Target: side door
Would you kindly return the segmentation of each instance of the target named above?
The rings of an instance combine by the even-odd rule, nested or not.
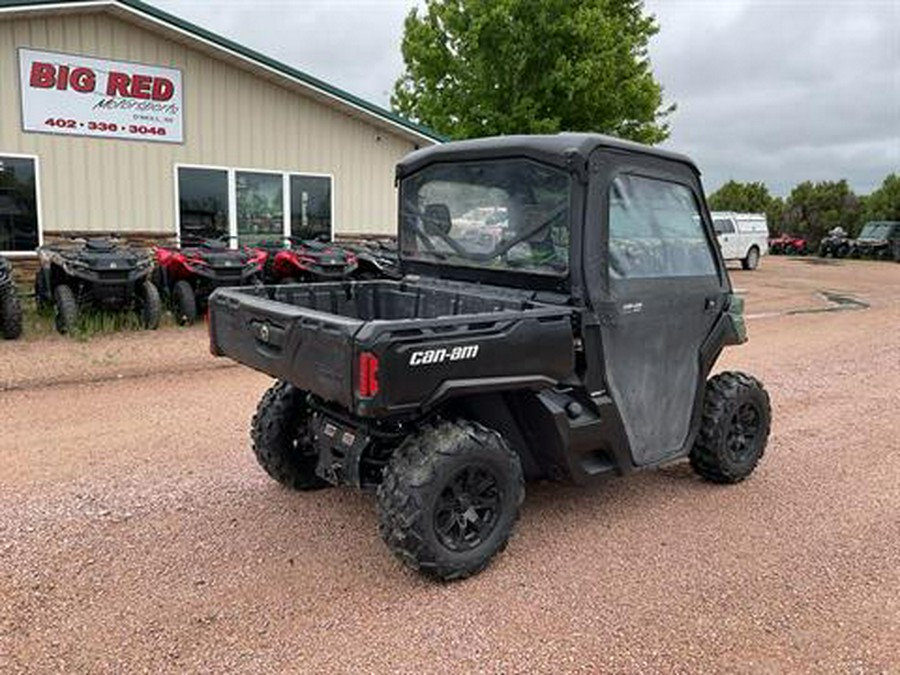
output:
[[[722,251],[722,255],[726,260],[740,258],[739,235],[736,230],[735,223],[731,218],[714,218],[714,226],[718,243]]]
[[[713,232],[702,203],[699,181],[683,166],[683,176],[677,170],[654,172],[640,166],[628,171],[627,166],[609,173],[601,185],[602,258],[606,265],[602,296],[606,317],[600,324],[604,385],[619,412],[635,465],[650,465],[685,452],[691,440],[692,419],[699,409],[709,362],[701,352],[723,309],[731,288],[721,258],[716,254]]]

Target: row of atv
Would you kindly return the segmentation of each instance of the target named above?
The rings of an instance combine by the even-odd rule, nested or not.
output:
[[[218,287],[299,283],[350,278],[395,278],[397,274],[396,247],[385,241],[362,241],[339,246],[328,242],[293,239],[232,248],[224,239],[207,239],[176,247],[160,246],[151,251],[135,248],[112,239],[73,239],[61,245],[42,247],[38,250],[40,266],[35,279],[35,298],[38,309],[53,308],[56,329],[63,334],[72,333],[85,307],[103,311],[134,311],[143,329],[157,329],[165,305],[171,309],[178,325],[190,325],[205,311],[210,294]],[[0,258],[0,326],[3,338],[14,339],[22,333],[21,307],[8,263]]]

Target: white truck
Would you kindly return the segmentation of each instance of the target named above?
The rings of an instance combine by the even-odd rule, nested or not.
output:
[[[768,253],[768,243],[769,233],[766,216],[762,214],[727,212],[711,212],[717,238],[723,257],[727,260],[740,260],[744,270],[755,270],[759,264],[760,258]]]

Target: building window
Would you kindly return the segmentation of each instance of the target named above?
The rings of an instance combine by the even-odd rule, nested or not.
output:
[[[290,232],[292,237],[303,239],[314,239],[322,237],[330,239],[332,235],[331,190],[331,181],[330,177],[316,176],[290,175],[290,202],[291,206],[290,221]]]
[[[229,235],[229,205],[228,174],[227,170],[178,167],[178,194],[180,233],[181,240],[189,242],[203,239],[223,237]]]
[[[264,242],[281,242],[284,237],[284,180],[282,174],[236,171],[235,178],[237,221],[237,235],[240,243],[252,245]]]
[[[333,188],[331,176],[302,174],[290,172],[198,166],[177,166],[177,228],[182,242],[205,238],[226,237],[233,244],[281,243],[292,237],[302,239],[331,238],[333,230]]]
[[[37,170],[35,158],[18,156],[0,155],[0,252],[31,252],[40,245],[37,185]]]

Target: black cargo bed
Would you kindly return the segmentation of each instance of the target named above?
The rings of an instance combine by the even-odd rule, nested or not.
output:
[[[520,293],[513,295],[465,284],[436,285],[429,283],[380,280],[219,289],[210,301],[210,331],[213,353],[227,356],[361,414],[384,414],[430,402],[470,378],[506,380],[551,382],[571,374],[574,358],[570,308],[539,303]],[[380,360],[380,392],[371,400],[360,401],[355,395],[357,379],[356,362],[361,351],[374,354]],[[476,346],[475,356],[457,362],[430,362],[431,354],[418,360],[413,355],[424,350],[451,350],[456,346]]]

